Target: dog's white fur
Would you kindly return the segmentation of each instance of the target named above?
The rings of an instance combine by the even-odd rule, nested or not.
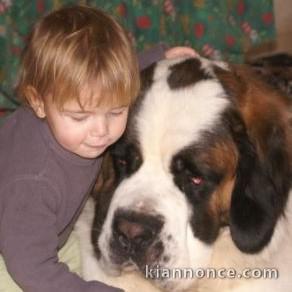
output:
[[[268,247],[264,249],[261,253],[254,255],[242,254],[234,244],[227,229],[223,230],[219,238],[214,245],[209,267],[217,269],[224,267],[235,269],[240,274],[245,268],[256,269],[275,268],[278,272],[278,279],[228,279],[201,279],[198,291],[192,287],[186,291],[203,292],[272,292],[277,291],[286,292],[290,292],[292,288],[291,278],[292,256],[292,232],[290,223],[292,219],[292,201],[291,196],[287,205],[286,217],[281,219],[278,223],[272,240]],[[90,198],[76,225],[75,229],[80,241],[83,277],[87,280],[97,280],[123,289],[128,292],[136,292],[138,288],[139,292],[160,292],[159,288],[155,287],[149,280],[144,279],[142,275],[136,272],[126,272],[116,276],[106,273],[103,267],[96,259],[90,239],[90,235],[94,211],[94,200]]]
[[[164,288],[169,291],[222,292],[272,292],[276,291],[287,292],[292,291],[292,284],[290,280],[292,272],[292,238],[291,234],[292,206],[291,194],[286,207],[285,216],[278,220],[271,242],[260,252],[256,254],[244,254],[236,247],[231,238],[229,228],[222,229],[220,235],[214,244],[208,245],[196,238],[192,232],[189,220],[192,211],[185,197],[174,183],[169,170],[170,161],[174,154],[181,149],[200,139],[201,131],[216,125],[219,115],[228,105],[228,99],[224,98],[225,92],[220,83],[215,80],[203,80],[187,88],[174,92],[166,85],[167,71],[170,65],[178,61],[162,61],[155,72],[154,79],[155,83],[146,94],[139,114],[136,118],[136,126],[144,163],[139,170],[121,183],[115,191],[98,243],[102,256],[99,262],[95,257],[90,239],[90,231],[94,209],[90,200],[76,226],[80,239],[83,264],[84,278],[90,280],[96,279],[122,288],[126,291],[153,292],[159,290],[153,286],[149,280],[145,280],[140,273],[135,271],[121,272],[118,267],[111,264],[108,245],[111,234],[113,215],[116,209],[122,207],[128,209],[162,215],[165,221],[160,237],[164,244],[164,251],[172,259],[167,265],[168,269],[183,268],[233,268],[240,274],[244,268],[254,269],[275,268],[279,271],[279,279],[208,279],[204,278],[197,281],[182,279],[170,279]],[[203,67],[210,72],[208,61],[204,60]],[[167,242],[166,238],[171,235],[174,240]],[[160,100],[163,95],[163,104]],[[174,138],[173,132],[177,133]]]

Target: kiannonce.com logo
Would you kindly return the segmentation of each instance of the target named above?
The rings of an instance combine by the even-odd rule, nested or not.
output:
[[[239,278],[248,279],[275,279],[279,278],[279,271],[274,268],[246,268],[239,271],[233,268],[198,268],[194,269],[190,268],[168,268],[162,267],[158,265],[150,266],[146,265],[145,270],[145,277],[151,279],[193,279],[195,278],[200,279],[204,278],[211,279],[241,279]]]

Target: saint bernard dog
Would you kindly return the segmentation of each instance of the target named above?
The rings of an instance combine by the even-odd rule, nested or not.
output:
[[[97,279],[132,292],[158,291],[175,292],[189,291],[198,292],[292,292],[292,202],[291,198],[292,154],[292,121],[290,100],[265,84],[246,65],[235,65],[207,60],[199,56],[194,58],[184,58],[161,61],[142,71],[142,85],[140,93],[130,112],[128,126],[122,138],[108,150],[104,159],[101,174],[97,182],[94,198],[87,205],[76,227],[81,242],[84,276],[87,280]]]

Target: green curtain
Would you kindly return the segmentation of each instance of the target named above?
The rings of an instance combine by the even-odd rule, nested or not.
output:
[[[238,62],[242,62],[244,53],[250,46],[275,38],[275,30],[273,14],[273,0],[155,0],[130,0],[126,1],[116,0],[91,0],[86,1],[62,0],[36,0],[32,1],[22,0],[0,0],[0,115],[7,109],[14,109],[17,105],[14,99],[13,89],[16,82],[20,55],[25,43],[26,37],[36,19],[47,12],[65,5],[76,4],[85,4],[101,8],[113,15],[126,27],[134,41],[138,51],[146,49],[160,42],[164,42],[171,46],[180,45],[188,45],[193,47],[206,57],[217,59],[223,59]]]

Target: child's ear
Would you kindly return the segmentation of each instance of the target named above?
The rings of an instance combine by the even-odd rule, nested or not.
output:
[[[46,116],[46,114],[44,108],[44,102],[43,100],[38,93],[36,89],[32,86],[27,86],[25,93],[26,98],[29,104],[34,111],[36,115],[40,118],[45,118]]]

